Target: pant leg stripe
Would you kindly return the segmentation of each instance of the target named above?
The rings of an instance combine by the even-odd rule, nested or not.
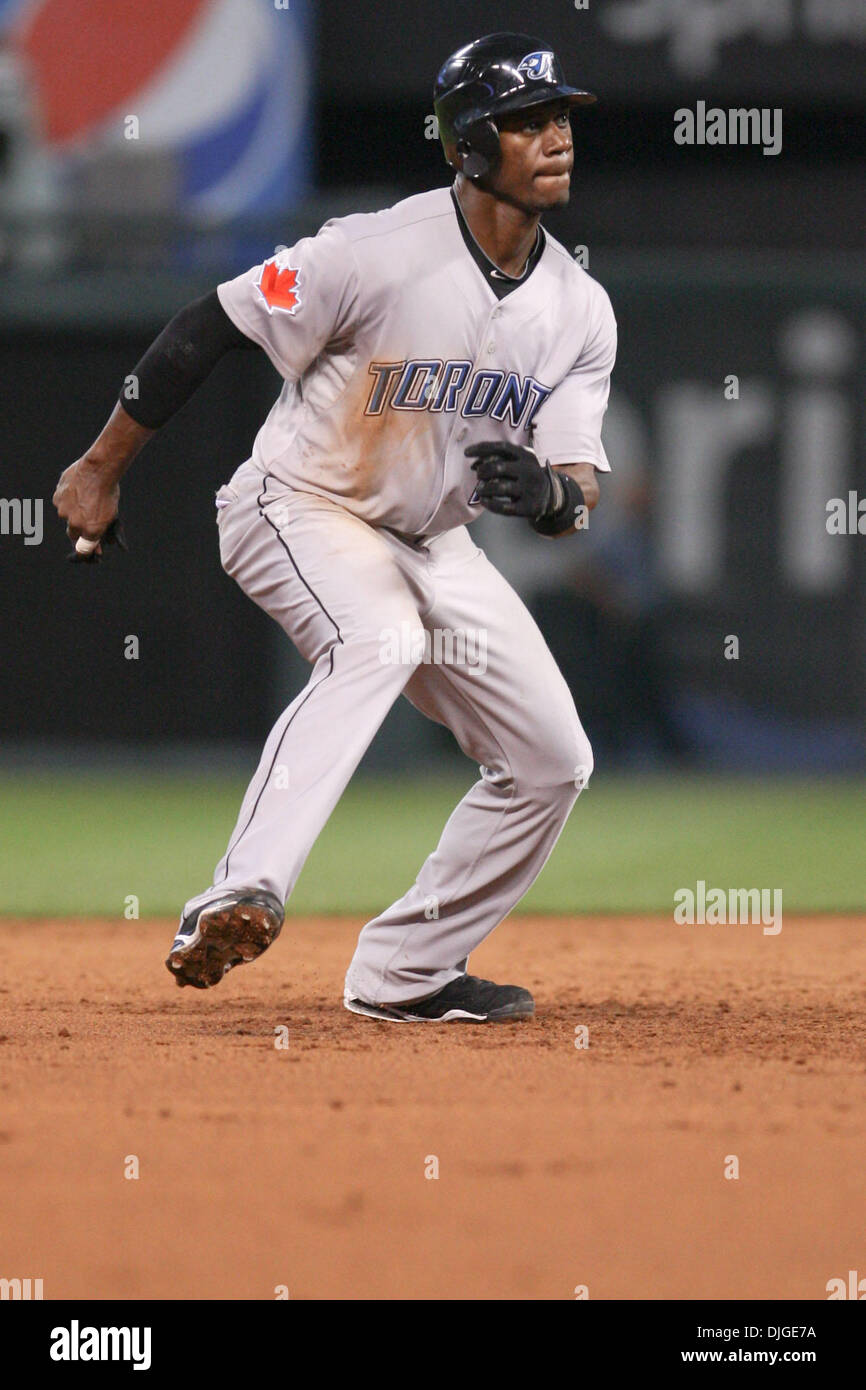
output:
[[[246,824],[237,834],[226,851],[223,881],[228,877],[230,855],[250,828],[265,790],[269,783],[286,735],[295,717],[304,706],[314,691],[326,681],[334,670],[334,647],[329,652],[329,668],[322,680],[308,690],[304,698],[293,713],[280,737],[269,768]],[[343,641],[339,626],[302,574],[284,538],[279,530],[263,511],[263,502],[265,498],[270,475],[266,475],[264,488],[258,499],[260,516],[270,525],[289,559],[298,577],[335,629],[338,644],[342,645]]]

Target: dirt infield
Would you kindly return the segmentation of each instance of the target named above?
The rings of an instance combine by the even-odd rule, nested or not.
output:
[[[760,926],[675,926],[670,919],[523,919],[508,921],[472,959],[474,972],[533,987],[539,1011],[533,1023],[496,1027],[393,1025],[351,1016],[340,1007],[342,978],[360,922],[292,920],[270,954],[208,993],[176,990],[162,965],[172,926],[165,923],[0,923],[0,1278],[43,1278],[45,1298],[273,1299],[279,1285],[293,1298],[572,1298],[583,1284],[592,1299],[825,1298],[827,1280],[865,1267],[866,932],[864,919],[786,920],[778,937],[763,936]],[[588,1028],[588,1048],[575,1048],[581,1026]]]

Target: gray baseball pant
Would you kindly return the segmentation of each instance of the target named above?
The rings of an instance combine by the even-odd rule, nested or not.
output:
[[[222,565],[248,595],[278,622],[313,669],[309,681],[272,728],[211,887],[185,904],[184,915],[236,889],[256,887],[286,902],[314,843],[392,704],[402,692],[426,716],[449,727],[464,752],[480,764],[480,777],[449,818],[440,840],[406,894],[363,927],[346,979],[346,991],[376,1005],[404,1002],[432,994],[465,971],[468,957],[517,903],[540,873],[593,766],[592,752],[567,687],[532,616],[462,526],[420,544],[367,524],[328,498],[291,490],[247,461],[217,496]]]

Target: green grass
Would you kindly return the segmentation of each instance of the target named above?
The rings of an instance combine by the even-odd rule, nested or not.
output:
[[[674,889],[705,880],[710,886],[782,888],[785,911],[849,911],[866,909],[866,857],[863,846],[863,785],[853,781],[658,777],[598,777],[578,802],[554,855],[520,910],[547,912],[671,912]],[[0,912],[10,915],[122,915],[126,895],[138,896],[141,916],[174,915],[186,897],[207,885],[233,825],[244,783],[230,777],[146,776],[119,773],[110,777],[0,776]],[[293,897],[292,912],[371,914],[402,893],[435,843],[444,822],[472,776],[462,781],[357,780],[349,789],[312,852]]]

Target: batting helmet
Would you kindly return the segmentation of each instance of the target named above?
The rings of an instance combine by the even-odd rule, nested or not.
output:
[[[434,89],[434,108],[443,145],[454,144],[463,158],[462,171],[471,179],[481,178],[494,167],[499,158],[500,148],[496,118],[529,107],[560,99],[568,100],[569,106],[592,104],[597,100],[595,94],[567,85],[556,56],[542,41],[525,35],[505,32],[485,36],[465,46],[450,56],[439,72]]]

